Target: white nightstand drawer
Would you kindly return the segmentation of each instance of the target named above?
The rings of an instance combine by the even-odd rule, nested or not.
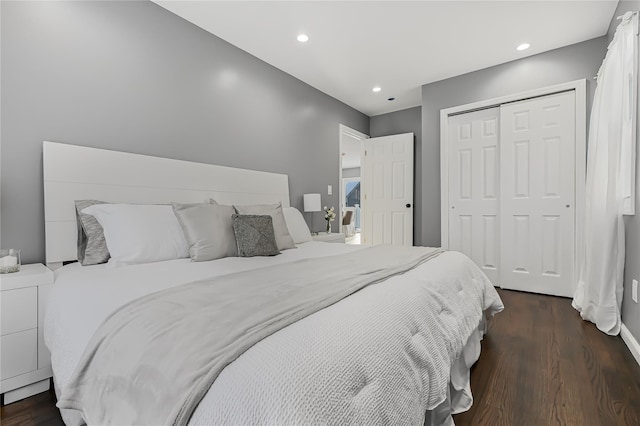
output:
[[[5,380],[37,369],[37,329],[33,329],[0,337],[1,350],[0,373],[0,379]]]
[[[36,328],[38,324],[37,311],[37,287],[30,287],[21,289],[2,291],[0,294],[1,303],[0,301],[1,312],[0,316],[1,326],[1,335],[5,335],[22,331]]]
[[[54,276],[53,272],[42,264],[27,264],[22,266],[19,272],[0,275],[0,391],[4,396],[4,405],[45,390],[48,386],[51,375],[50,355],[44,344],[43,335],[43,319]]]

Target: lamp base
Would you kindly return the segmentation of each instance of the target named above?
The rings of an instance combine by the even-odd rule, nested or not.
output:
[[[309,212],[311,216],[311,222],[310,233],[312,236],[316,236],[320,233],[313,231],[314,227],[314,212]]]

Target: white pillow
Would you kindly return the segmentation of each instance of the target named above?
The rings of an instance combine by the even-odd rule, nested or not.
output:
[[[103,228],[107,247],[111,256],[109,264],[131,264],[148,263],[189,257],[188,247],[181,227],[174,213],[171,205],[102,204],[96,204],[82,210],[82,212],[94,216]]]
[[[312,241],[312,237],[309,229],[300,211],[293,207],[285,207],[283,210],[285,221],[290,234],[296,244]]]

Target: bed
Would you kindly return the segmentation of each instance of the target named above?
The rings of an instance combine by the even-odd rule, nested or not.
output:
[[[459,253],[431,251],[427,260],[366,286],[299,319],[254,342],[226,365],[186,417],[161,421],[170,424],[453,424],[451,415],[471,407],[470,368],[478,358],[487,318],[502,309],[502,302],[487,278],[467,257]],[[63,402],[70,400],[78,380],[79,365],[85,365],[88,349],[109,319],[133,302],[207,280],[209,289],[224,288],[226,281],[263,276],[297,268],[320,268],[314,276],[334,277],[332,265],[351,257],[387,256],[390,252],[347,245],[298,241],[296,247],[268,257],[229,257],[203,262],[180,259],[115,267],[108,264],[85,266],[60,263],[76,259],[77,230],[73,200],[94,199],[124,203],[159,203],[163,202],[202,203],[210,197],[227,204],[278,203],[289,208],[288,178],[284,175],[243,170],[53,143],[44,143],[45,211],[48,263],[57,268],[45,320],[45,342],[51,353],[56,392]],[[95,398],[104,397],[103,417],[89,417],[89,423],[157,423],[145,415],[154,402],[139,396],[130,406],[120,400],[107,407],[106,390],[97,386]],[[67,424],[84,424],[79,410],[62,408],[63,418]],[[128,422],[112,413],[134,411]],[[177,365],[178,374],[193,367]],[[169,386],[156,392],[169,393],[176,390]],[[210,333],[210,328],[204,327],[196,333]]]

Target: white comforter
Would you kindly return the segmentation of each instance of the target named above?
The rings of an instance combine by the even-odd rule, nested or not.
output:
[[[426,410],[433,409],[447,397],[448,387],[430,382],[428,388],[437,390],[425,396],[422,391],[425,382],[440,375],[424,371],[426,364],[448,372],[454,360],[443,355],[455,349],[459,354],[462,348],[460,329],[473,330],[479,323],[484,309],[499,311],[502,305],[493,287],[473,263],[461,254],[448,252],[412,271],[361,291],[278,332],[252,347],[222,372],[193,415],[190,424],[421,424]],[[122,304],[148,293],[199,279],[308,257],[330,255],[357,249],[351,246],[311,242],[272,258],[228,258],[212,262],[194,263],[182,260],[116,268],[106,266],[84,267],[74,264],[56,271],[56,279],[45,321],[45,341],[52,354],[52,363],[57,386],[64,389],[89,339],[105,317]],[[398,348],[409,355],[397,358]],[[446,298],[448,307],[440,313],[442,307]],[[460,327],[460,318],[469,323]]]

